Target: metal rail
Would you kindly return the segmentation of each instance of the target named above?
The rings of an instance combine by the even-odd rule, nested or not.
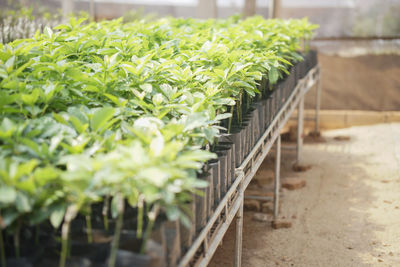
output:
[[[236,176],[235,180],[207,223],[189,249],[185,254],[178,265],[179,267],[194,266],[207,266],[222,240],[229,226],[236,214],[235,267],[241,267],[243,212],[244,192],[268,153],[271,149],[275,141],[277,141],[277,154],[276,163],[275,188],[274,200],[275,206],[274,215],[278,215],[279,189],[280,142],[280,131],[288,120],[296,107],[297,105],[301,110],[304,96],[319,79],[320,69],[318,65],[312,69],[308,73],[303,79],[299,80],[295,88],[287,100],[264,133],[255,145],[249,154],[235,171]],[[297,150],[300,154],[302,141],[298,140],[300,146]],[[302,128],[303,117],[298,116],[300,122]],[[302,139],[301,134],[297,137]]]

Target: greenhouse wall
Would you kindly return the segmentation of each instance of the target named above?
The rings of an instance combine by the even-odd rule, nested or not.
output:
[[[312,22],[320,25],[320,29],[317,34],[317,38],[346,37],[400,37],[400,2],[397,0],[336,0],[332,1],[320,0],[282,0],[282,5],[280,15],[283,18],[301,18],[307,16]],[[178,17],[196,17],[197,13],[197,0],[161,0],[157,1],[129,0],[94,0],[96,19],[107,19],[119,17],[123,15],[128,11],[137,11],[144,14],[152,13],[164,16],[168,15]],[[234,14],[242,13],[244,0],[217,0],[218,10],[218,17],[225,18]],[[25,0],[21,2],[35,4],[54,10],[61,8],[61,0]],[[268,17],[268,0],[259,0],[257,3],[256,13]],[[89,11],[89,0],[75,0],[75,11]],[[9,0],[0,0],[0,4],[3,6],[10,2]],[[19,1],[11,1],[15,3]]]

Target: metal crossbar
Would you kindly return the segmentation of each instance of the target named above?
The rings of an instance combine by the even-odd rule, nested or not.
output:
[[[269,126],[239,167],[235,171],[235,180],[215,210],[208,222],[196,238],[192,245],[180,261],[178,267],[195,266],[207,266],[222,240],[229,226],[237,214],[236,224],[235,267],[241,267],[242,236],[244,192],[275,142],[280,136],[280,131],[289,119],[295,108],[303,103],[304,96],[311,88],[314,84],[318,82],[318,91],[320,90],[319,82],[320,76],[320,68],[318,65],[310,70],[304,78],[299,80],[295,88],[285,103],[272,121]],[[276,158],[276,164],[277,170],[275,174],[275,192],[274,196],[275,208],[274,215],[277,216],[279,197],[279,170],[280,159]],[[298,155],[300,154],[302,141],[298,140],[297,147]],[[301,128],[303,117],[299,115],[299,123]],[[280,151],[280,142],[277,142],[277,151]],[[320,92],[316,92],[319,97]],[[319,100],[317,106],[319,109]],[[297,139],[301,139],[300,135]],[[319,111],[315,113],[318,115]]]

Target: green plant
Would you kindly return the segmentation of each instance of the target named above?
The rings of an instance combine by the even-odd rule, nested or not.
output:
[[[137,234],[146,243],[157,215],[163,212],[170,220],[179,219],[188,224],[189,219],[184,207],[198,187],[208,186],[196,176],[205,162],[216,155],[206,150],[226,126],[229,130],[233,123],[240,125],[243,115],[255,99],[267,95],[277,81],[285,75],[292,64],[302,59],[299,51],[302,40],[309,40],[315,27],[304,20],[265,20],[258,16],[244,20],[233,17],[226,20],[163,19],[148,22],[138,21],[123,23],[121,19],[96,23],[83,24],[84,19],[71,18],[69,24],[44,29],[44,34],[36,33],[32,39],[18,40],[0,47],[0,225],[6,235],[14,235],[15,256],[19,255],[19,233],[22,227],[39,225],[48,219],[55,228],[61,228],[62,246],[60,266],[65,266],[71,221],[81,213],[86,219],[88,239],[91,243],[91,226],[92,204],[104,202],[104,227],[108,228],[107,209],[111,210],[112,217],[117,220],[110,267],[113,263],[126,208],[137,208]],[[262,79],[268,80],[270,86],[265,88],[259,86]]]

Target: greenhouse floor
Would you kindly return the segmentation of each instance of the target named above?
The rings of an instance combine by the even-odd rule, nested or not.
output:
[[[242,266],[248,267],[273,266],[398,266],[400,258],[400,123],[370,125],[323,132],[326,143],[308,143],[304,145],[302,157],[304,165],[311,165],[311,170],[297,174],[291,170],[291,163],[295,158],[295,152],[291,150],[283,150],[282,161],[282,177],[297,177],[305,179],[307,184],[304,188],[293,191],[283,190],[280,217],[291,222],[292,228],[273,230],[269,223],[253,220],[254,212],[245,211]],[[221,246],[215,254],[210,266],[233,266],[234,238],[234,224],[232,224]]]

